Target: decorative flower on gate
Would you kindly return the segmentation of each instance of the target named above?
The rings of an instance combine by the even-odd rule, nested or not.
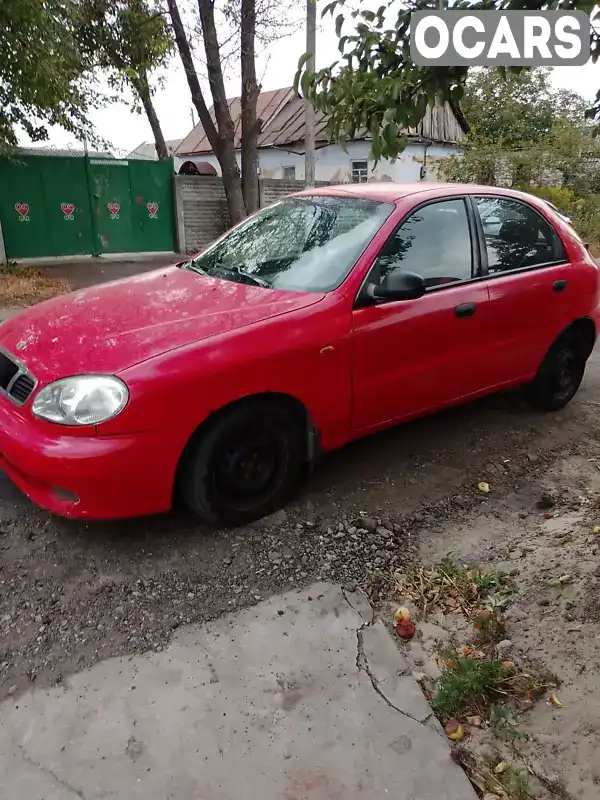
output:
[[[159,208],[159,204],[155,202],[149,202],[147,203],[147,207],[149,214],[149,218],[152,219],[157,219],[157,213]]]
[[[120,204],[115,202],[111,202],[107,204],[107,208],[110,214],[110,219],[119,219]]]
[[[74,220],[75,205],[71,203],[62,203],[60,207],[64,215],[64,220]]]
[[[30,220],[30,218],[28,215],[29,208],[30,208],[28,204],[24,203],[15,203],[14,207],[19,216],[19,221],[26,222]]]

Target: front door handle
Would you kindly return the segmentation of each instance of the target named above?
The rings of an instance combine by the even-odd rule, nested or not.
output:
[[[456,316],[460,318],[465,318],[473,316],[476,313],[477,307],[476,303],[469,302],[457,305],[454,310]]]
[[[568,283],[569,282],[565,279],[560,279],[562,280],[558,280],[553,283],[553,291],[557,292],[561,292],[562,291],[567,287]]]

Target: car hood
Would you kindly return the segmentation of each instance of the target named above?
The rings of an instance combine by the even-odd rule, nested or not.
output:
[[[116,373],[128,367],[173,349],[207,339],[281,314],[312,305],[323,298],[324,294],[288,292],[210,278],[176,267],[169,267],[57,297],[27,309],[0,325],[0,346],[17,356],[38,379],[44,381],[81,373]]]

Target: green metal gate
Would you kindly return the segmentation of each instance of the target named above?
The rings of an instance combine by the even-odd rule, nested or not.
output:
[[[91,196],[92,214],[95,237],[95,250],[99,253],[124,253],[138,250],[138,243],[133,244],[134,240],[131,215],[131,200],[128,161],[97,159],[90,159],[88,167]]]
[[[0,160],[0,219],[8,259],[90,254],[171,251],[175,249],[174,211],[172,190],[173,172],[172,162],[132,161],[100,158],[16,155],[12,160]]]
[[[171,162],[154,162],[139,160],[130,160],[129,167],[132,207],[132,226],[145,251],[173,251],[175,247],[175,215],[173,195],[173,167]]]

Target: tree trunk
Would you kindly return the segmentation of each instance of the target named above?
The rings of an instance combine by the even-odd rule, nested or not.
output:
[[[132,78],[131,82],[141,101],[143,106],[154,137],[156,151],[159,161],[167,161],[170,157],[162,131],[159,119],[153,104],[148,81],[146,75],[143,75],[138,78]]]
[[[233,136],[233,126],[229,114],[230,128],[229,138],[224,135],[217,115],[215,125],[205,101],[194,65],[190,47],[181,18],[176,0],[167,0],[169,10],[172,22],[175,39],[191,93],[192,100],[205,133],[221,167],[223,181],[231,224],[235,224],[245,216],[239,169],[237,165]]]
[[[242,191],[247,212],[251,213],[259,208],[258,165],[258,138],[262,122],[257,119],[257,104],[260,88],[257,84],[255,60],[256,11],[255,0],[241,0],[241,77],[242,81],[241,104],[241,157]]]
[[[214,16],[214,0],[198,0],[198,4],[206,58],[209,83],[211,91],[218,135],[218,156],[232,222],[234,225],[247,215],[241,187],[240,172],[237,162],[235,150],[235,132],[225,90],[218,39]]]

